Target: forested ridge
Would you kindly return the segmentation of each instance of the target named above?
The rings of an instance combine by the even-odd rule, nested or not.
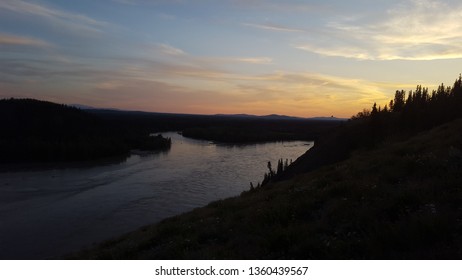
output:
[[[159,137],[149,137],[149,127],[133,127],[105,120],[79,109],[65,105],[31,99],[0,99],[0,117],[1,121],[0,136],[0,163],[44,162],[57,161],[70,161],[93,160],[107,157],[127,155],[131,149],[143,149],[148,150],[169,148],[170,140]]]
[[[168,149],[172,143],[161,137],[149,137],[149,134],[161,131],[181,131],[183,136],[228,143],[241,143],[290,140],[313,140],[335,128],[341,121],[308,120],[295,118],[262,118],[253,116],[245,117],[240,117],[221,115],[197,115],[127,111],[104,109],[80,109],[66,105],[31,99],[17,99],[12,98],[0,100],[0,115],[2,119],[0,139],[0,163],[7,163],[69,161],[91,160],[114,156],[123,157],[128,154],[131,149],[151,150],[156,149]]]
[[[347,122],[343,123],[336,130],[329,134],[319,138],[314,146],[291,165],[284,174],[278,177],[284,179],[296,174],[305,172],[346,159],[357,149],[370,149],[389,141],[404,140],[421,132],[462,117],[462,77],[458,76],[452,87],[441,84],[438,88],[431,91],[426,87],[417,85],[415,90],[406,91],[398,89],[388,104],[378,105],[374,103],[370,109],[365,109],[355,115]]]
[[[133,127],[150,127],[159,131],[177,131],[182,132],[183,136],[197,139],[236,144],[274,141],[295,140],[306,140],[311,141],[330,131],[345,120],[332,118],[318,119],[308,119],[284,117],[280,118],[273,116],[260,117],[248,115],[200,115],[144,112],[96,109],[87,111],[103,119],[122,124],[129,124]]]

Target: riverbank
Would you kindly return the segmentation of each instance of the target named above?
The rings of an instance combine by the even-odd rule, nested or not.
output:
[[[73,166],[66,168],[37,169],[0,173],[0,249],[0,259],[43,259],[54,258],[92,244],[127,233],[145,225],[204,206],[213,201],[238,195],[249,188],[249,182],[261,181],[268,161],[272,161],[275,166],[279,158],[295,159],[311,147],[304,142],[281,142],[246,145],[224,145],[186,138],[174,132],[162,134],[173,141],[172,146],[170,150],[154,153],[132,155],[122,162],[87,166]]]
[[[387,141],[375,147],[359,149],[347,159],[310,172],[296,175],[288,180],[271,183],[262,188],[246,192],[237,197],[216,201],[206,206],[143,228],[116,239],[107,241],[91,249],[66,256],[75,259],[304,259],[460,259],[462,255],[462,210],[460,203],[462,196],[462,161],[461,142],[462,120],[456,120],[406,139]]]

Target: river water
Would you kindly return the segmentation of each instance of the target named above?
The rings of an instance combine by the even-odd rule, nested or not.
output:
[[[72,251],[87,247],[97,242],[114,237],[160,220],[207,204],[212,201],[237,195],[250,188],[250,182],[256,184],[267,170],[267,162],[271,161],[275,169],[278,159],[296,159],[312,146],[312,142],[291,141],[244,145],[226,145],[185,138],[175,132],[162,134],[173,139],[170,151],[143,155],[131,155],[125,162],[95,166],[35,171],[6,172],[0,173],[0,259],[32,259],[55,258]]]

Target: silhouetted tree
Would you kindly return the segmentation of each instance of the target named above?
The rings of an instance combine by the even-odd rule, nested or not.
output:
[[[378,114],[377,104],[375,102],[374,104],[371,111],[371,116],[374,116]]]
[[[276,174],[281,174],[283,172],[284,168],[283,160],[281,158],[280,160],[279,158],[278,163]]]
[[[267,166],[269,170],[269,174],[270,180],[271,178],[274,174],[274,171],[272,169],[272,165],[270,161],[269,160]]]
[[[395,95],[394,99],[392,103],[390,103],[390,106],[393,112],[400,112],[404,108],[405,102],[405,91],[403,90],[399,91],[398,89],[395,94]]]

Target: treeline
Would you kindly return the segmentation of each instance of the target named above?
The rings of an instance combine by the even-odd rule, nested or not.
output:
[[[277,131],[255,127],[244,127],[244,128],[228,126],[216,126],[212,127],[195,127],[184,129],[182,133],[183,136],[191,138],[215,141],[219,142],[232,143],[262,142],[279,141],[300,140],[300,138],[305,138],[300,133]]]
[[[152,137],[148,128],[140,128],[123,125],[105,120],[79,109],[69,106],[31,99],[2,99],[0,103],[0,117],[2,121],[0,126],[0,163],[44,162],[57,161],[72,161],[91,160],[116,156],[126,156],[133,149],[150,150],[170,148],[171,141],[160,136]]]
[[[364,110],[351,118],[352,120],[361,121],[368,121],[375,130],[382,130],[382,132],[378,131],[379,135],[385,135],[394,132],[415,132],[434,127],[443,123],[449,121],[462,117],[462,77],[460,76],[454,83],[452,87],[441,84],[437,89],[430,92],[428,88],[418,85],[416,89],[407,93],[403,90],[396,90],[394,98],[389,103],[382,106],[373,105],[371,110]]]
[[[295,174],[306,172],[330,164],[346,159],[354,150],[371,148],[388,139],[394,139],[401,140],[409,138],[417,133],[437,126],[458,118],[462,118],[462,77],[460,76],[455,81],[453,86],[440,85],[437,89],[430,92],[428,88],[418,85],[415,90],[407,92],[403,90],[396,90],[394,97],[389,103],[382,106],[374,104],[371,109],[366,109],[352,117],[348,122],[344,123],[334,132],[319,139],[313,147],[293,163],[280,178],[288,178]]]
[[[319,120],[271,118],[264,118],[252,116],[212,115],[202,115],[159,113],[95,109],[86,111],[102,119],[132,127],[148,127],[157,131],[181,131],[185,137],[221,142],[234,143],[263,142],[272,141],[295,140],[316,140],[319,136],[327,133],[333,128],[345,121],[341,120]]]
[[[250,191],[255,191],[253,190],[258,189],[266,185],[270,182],[274,180],[276,180],[284,174],[284,173],[289,167],[293,162],[291,158],[291,160],[285,159],[285,162],[282,158],[278,160],[278,162],[276,170],[273,169],[271,161],[268,161],[267,166],[268,170],[269,171],[264,173],[264,177],[261,183],[259,181],[256,186],[251,182],[250,183]],[[247,192],[242,192],[245,193]]]
[[[207,125],[203,126],[196,126],[185,128],[182,132],[183,136],[198,139],[229,143],[247,143],[279,141],[283,141],[304,140],[309,141],[314,140],[336,127],[344,121],[329,121],[307,120],[274,120],[236,119],[231,122],[225,121],[211,126]]]

